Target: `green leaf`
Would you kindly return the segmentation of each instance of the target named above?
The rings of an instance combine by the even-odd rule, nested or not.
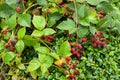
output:
[[[25,68],[24,64],[19,64],[18,67],[20,70],[24,70]]]
[[[50,57],[51,56],[56,59],[59,60],[60,60],[60,58],[58,54],[56,53],[50,53]]]
[[[28,46],[33,46],[37,44],[39,44],[37,39],[34,38],[30,35],[25,35],[23,39],[25,45]]]
[[[96,6],[98,7],[96,7],[99,12],[101,10],[105,12],[103,13],[107,13],[113,10],[113,6],[108,2],[103,2],[98,5]]]
[[[24,42],[21,40],[20,40],[16,43],[15,47],[18,53],[22,53],[24,49]]]
[[[60,23],[57,27],[58,29],[65,30],[69,30],[70,34],[74,33],[76,29],[75,26],[75,22],[73,20],[67,19],[67,21],[64,21]]]
[[[36,51],[40,52],[38,53],[49,54],[50,50],[46,47],[39,47],[35,49],[37,50]]]
[[[15,14],[11,16],[8,20],[9,27],[12,29],[15,28],[16,24],[16,14]]]
[[[97,30],[96,30],[95,26],[90,26],[89,28],[91,33],[94,35]]]
[[[0,17],[5,18],[13,14],[15,14],[15,10],[12,8],[7,4],[0,4]]]
[[[87,2],[88,3],[92,5],[97,5],[102,2],[105,1],[109,1],[107,0],[86,0]]]
[[[38,75],[37,71],[33,71],[30,73],[33,79],[36,79]]]
[[[32,36],[36,37],[40,37],[43,36],[44,32],[42,32],[44,31],[34,30],[31,35]]]
[[[35,58],[30,61],[28,66],[27,69],[28,72],[31,72],[38,69],[40,66],[41,65],[38,59]]]
[[[84,27],[84,28],[79,26],[77,33],[80,39],[81,38],[86,36],[88,32],[88,28]]]
[[[5,0],[6,3],[10,5],[12,4],[16,4],[19,0],[14,0],[8,1],[10,0]]]
[[[5,43],[4,41],[0,41],[0,53],[2,49],[3,51]]]
[[[63,57],[66,57],[71,55],[71,50],[70,52],[71,48],[70,45],[68,41],[63,42],[60,46],[60,50],[58,52],[59,55]]]
[[[78,13],[79,17],[82,18],[86,17],[88,12],[87,10],[88,10],[86,5],[83,5],[79,8]]]
[[[31,18],[30,14],[23,14],[18,18],[18,22],[21,26],[30,27],[31,22]]]
[[[84,26],[90,26],[90,22],[86,19],[82,20],[81,19],[79,23]]]
[[[38,16],[34,15],[32,22],[36,29],[37,28],[39,30],[45,29],[44,28],[46,24],[45,18],[42,16]]]
[[[56,33],[54,32],[56,31],[51,28],[45,28],[43,31],[45,36],[46,35],[50,35]]]
[[[13,52],[6,52],[4,56],[3,60],[5,64],[9,64],[10,62],[11,61],[12,61],[15,56],[15,53]]]
[[[44,6],[48,4],[46,0],[37,0],[37,3],[40,5]]]
[[[46,56],[46,54],[44,54],[38,53],[38,58],[40,62],[41,63],[45,63],[47,59]]]
[[[44,74],[52,64],[53,62],[53,58],[50,56],[46,56],[46,60],[47,59],[45,63],[41,65],[41,69],[43,75]]]
[[[24,27],[20,29],[19,29],[17,33],[18,39],[22,39],[25,35],[26,31],[26,28]]]

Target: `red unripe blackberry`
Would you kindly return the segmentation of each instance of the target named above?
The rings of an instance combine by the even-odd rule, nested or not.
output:
[[[73,74],[75,75],[79,75],[80,74],[78,70],[74,70]]]
[[[98,12],[102,15],[104,15],[104,11],[100,10],[102,11]]]
[[[17,7],[16,10],[16,12],[21,12],[21,8],[19,7]]]
[[[81,54],[79,53],[75,56],[77,56],[77,58],[81,58]]]
[[[8,48],[9,46],[9,44],[7,42],[4,46],[4,48]]]
[[[54,37],[55,36],[51,35],[47,37],[50,39],[53,39]]]
[[[71,48],[71,51],[72,53],[76,51],[75,48]]]
[[[98,46],[95,42],[94,44],[94,48],[98,48]]]
[[[100,19],[104,18],[104,15],[99,15],[99,17]]]
[[[76,51],[75,51],[71,54],[76,55],[78,54],[78,53],[77,49]]]
[[[72,64],[74,68],[75,68],[77,64],[75,63]]]
[[[9,46],[9,50],[12,51],[14,51],[14,47],[13,46]]]
[[[15,36],[15,39],[18,40],[18,36]]]
[[[78,49],[81,49],[84,48],[80,45],[79,44]]]
[[[99,32],[96,34],[98,38],[99,36],[100,38],[101,34]]]
[[[76,67],[76,63],[74,63],[70,65],[69,68],[72,69]]]
[[[100,46],[105,46],[106,43],[104,42],[99,43],[102,45]]]
[[[10,39],[9,42],[9,43],[13,44],[15,41]]]
[[[75,76],[74,75],[70,75],[69,77],[71,80],[75,79]]]
[[[86,42],[87,40],[87,38],[82,38],[82,42]]]
[[[45,40],[46,38],[46,36],[42,36],[41,39]]]
[[[8,33],[8,29],[4,29],[6,30],[3,30],[3,34],[7,34]]]
[[[71,57],[66,57],[65,59],[68,61],[72,60],[71,59]]]
[[[102,41],[106,41],[106,38],[101,38],[100,40]]]
[[[100,42],[101,41],[97,40],[94,42],[98,45]]]

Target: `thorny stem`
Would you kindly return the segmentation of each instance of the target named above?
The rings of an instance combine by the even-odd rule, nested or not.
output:
[[[75,19],[76,17],[75,21],[76,19],[75,23],[76,21],[76,26],[75,24],[76,28],[76,33],[77,35],[78,25],[77,27],[78,21],[78,13],[77,9],[76,0],[74,0],[75,13],[76,13],[75,16],[76,14]],[[76,37],[76,42],[78,42],[78,34]]]

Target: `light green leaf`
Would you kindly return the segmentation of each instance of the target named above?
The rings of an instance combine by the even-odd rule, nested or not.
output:
[[[28,66],[27,69],[28,72],[31,72],[38,69],[40,66],[41,65],[38,59],[35,58],[30,61]]]
[[[107,0],[86,0],[87,2],[88,3],[92,5],[97,5],[102,2],[105,1],[109,1]]]
[[[82,20],[81,19],[79,23],[84,26],[90,26],[90,22],[86,19]]]
[[[31,18],[30,14],[23,14],[18,18],[18,22],[21,26],[30,27],[31,22]]]
[[[51,56],[56,59],[59,60],[60,58],[58,54],[56,53],[50,53],[50,57]]]
[[[43,36],[44,32],[43,31],[35,30],[34,30],[31,35],[35,37],[39,37]]]
[[[90,26],[89,28],[91,33],[94,35],[97,30],[96,30],[95,26]]]
[[[5,64],[9,64],[10,62],[11,61],[12,61],[15,56],[15,53],[13,52],[6,52],[4,56],[3,60]]]
[[[86,17],[88,12],[87,10],[88,10],[86,5],[83,5],[79,8],[78,13],[79,17],[82,18]]]
[[[38,53],[38,58],[40,62],[41,63],[45,63],[47,59],[46,56],[46,54],[44,54]]]
[[[5,0],[7,4],[12,5],[10,4],[15,4],[20,0],[14,0],[8,1],[10,0]]]
[[[24,64],[19,64],[18,67],[20,70],[24,70],[25,68]]]
[[[25,35],[23,39],[21,40],[23,40],[25,45],[28,46],[33,46],[37,44],[39,44],[37,39],[34,38],[30,35]]]
[[[88,28],[85,27],[85,28],[79,26],[77,33],[80,39],[81,38],[86,36],[88,32]]]
[[[8,24],[11,29],[15,28],[16,24],[16,14],[12,15],[8,20]]]
[[[32,22],[36,29],[37,28],[39,30],[45,29],[44,28],[46,24],[45,18],[42,16],[38,16],[34,15]]]
[[[22,53],[24,49],[24,42],[21,40],[20,40],[16,43],[15,47],[18,53]]]
[[[74,33],[76,29],[75,26],[75,22],[73,20],[67,19],[67,21],[64,21],[60,23],[57,27],[58,29],[65,30],[69,30],[70,34]]]
[[[0,41],[0,53],[2,49],[3,51],[5,43],[4,41]]]
[[[72,55],[71,54],[70,48],[71,49],[70,45],[68,41],[63,42],[60,46],[60,49],[58,53],[60,56],[65,57]]]
[[[41,68],[42,73],[43,75],[52,64],[53,62],[53,58],[50,56],[46,56],[47,61],[43,64],[42,63]]]
[[[36,79],[38,75],[37,71],[35,71],[37,70],[33,71],[30,73],[32,77],[32,78],[36,80]]]
[[[54,32],[56,31],[51,28],[45,28],[43,31],[45,36],[46,35],[50,35],[56,33]]]
[[[43,5],[44,6],[48,4],[46,0],[37,0],[37,2],[39,5]]]
[[[37,50],[36,51],[40,52],[38,53],[49,54],[50,50],[46,47],[39,47],[35,49]]]
[[[19,29],[17,33],[18,39],[22,39],[25,35],[26,31],[26,28],[24,27],[20,29]]]

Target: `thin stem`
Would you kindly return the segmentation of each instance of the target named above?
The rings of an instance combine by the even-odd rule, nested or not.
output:
[[[49,50],[53,51],[44,41],[40,39],[40,43],[41,41]]]
[[[75,24],[76,28],[76,33],[77,35],[78,25],[77,27],[78,21],[78,13],[77,9],[76,0],[74,0],[74,4],[76,16],[75,19],[76,17],[75,22],[76,20],[76,26]],[[75,37],[77,37],[76,42],[78,41],[78,35]]]
[[[38,5],[39,4],[34,4],[30,6],[26,9],[25,10],[23,13],[24,14],[31,8]]]

